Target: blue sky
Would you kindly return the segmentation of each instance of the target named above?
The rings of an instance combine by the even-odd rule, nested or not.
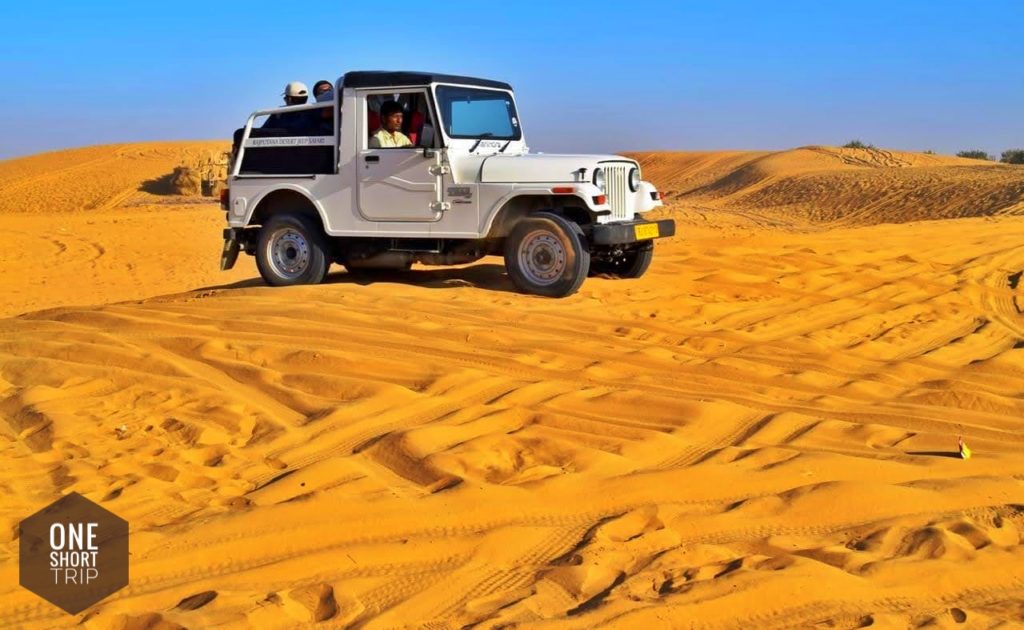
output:
[[[513,83],[529,146],[540,151],[618,151],[640,149],[779,149],[808,144],[840,144],[855,138],[884,147],[947,153],[977,147],[993,153],[1024,144],[1024,1],[792,2],[442,2],[358,3],[325,1],[249,2],[28,2],[13,0],[0,9],[0,159],[63,147],[127,141],[229,137],[252,109],[279,104],[284,83],[297,79],[309,84],[356,69],[409,69],[484,76]]]

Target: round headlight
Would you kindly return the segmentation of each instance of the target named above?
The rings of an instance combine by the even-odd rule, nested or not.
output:
[[[593,175],[593,184],[603,192],[605,192],[605,171],[601,168],[595,168]]]
[[[641,178],[639,168],[634,167],[629,174],[629,185],[632,192],[638,191],[641,182]]]

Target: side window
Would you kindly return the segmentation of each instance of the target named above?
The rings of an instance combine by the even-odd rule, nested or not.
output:
[[[417,91],[388,94],[373,94],[366,97],[366,117],[368,136],[367,147],[373,149],[387,149],[429,147],[434,146],[434,130],[433,117],[426,92]]]

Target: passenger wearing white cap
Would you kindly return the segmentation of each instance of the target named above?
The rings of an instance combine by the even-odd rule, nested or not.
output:
[[[306,126],[306,120],[310,117],[307,112],[300,113],[276,114],[270,115],[261,127],[265,128],[297,129]],[[300,105],[306,104],[308,97],[308,90],[304,83],[297,81],[292,81],[286,85],[283,94],[285,106]]]
[[[308,99],[308,90],[304,83],[297,81],[292,81],[286,85],[283,95],[286,106],[291,105],[301,105],[306,103]]]

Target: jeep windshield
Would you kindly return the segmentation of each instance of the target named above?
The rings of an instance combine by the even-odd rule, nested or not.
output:
[[[503,91],[475,88],[439,85],[436,89],[436,95],[445,131],[448,137],[455,139],[472,139],[519,140],[522,136],[519,122],[511,95]]]

